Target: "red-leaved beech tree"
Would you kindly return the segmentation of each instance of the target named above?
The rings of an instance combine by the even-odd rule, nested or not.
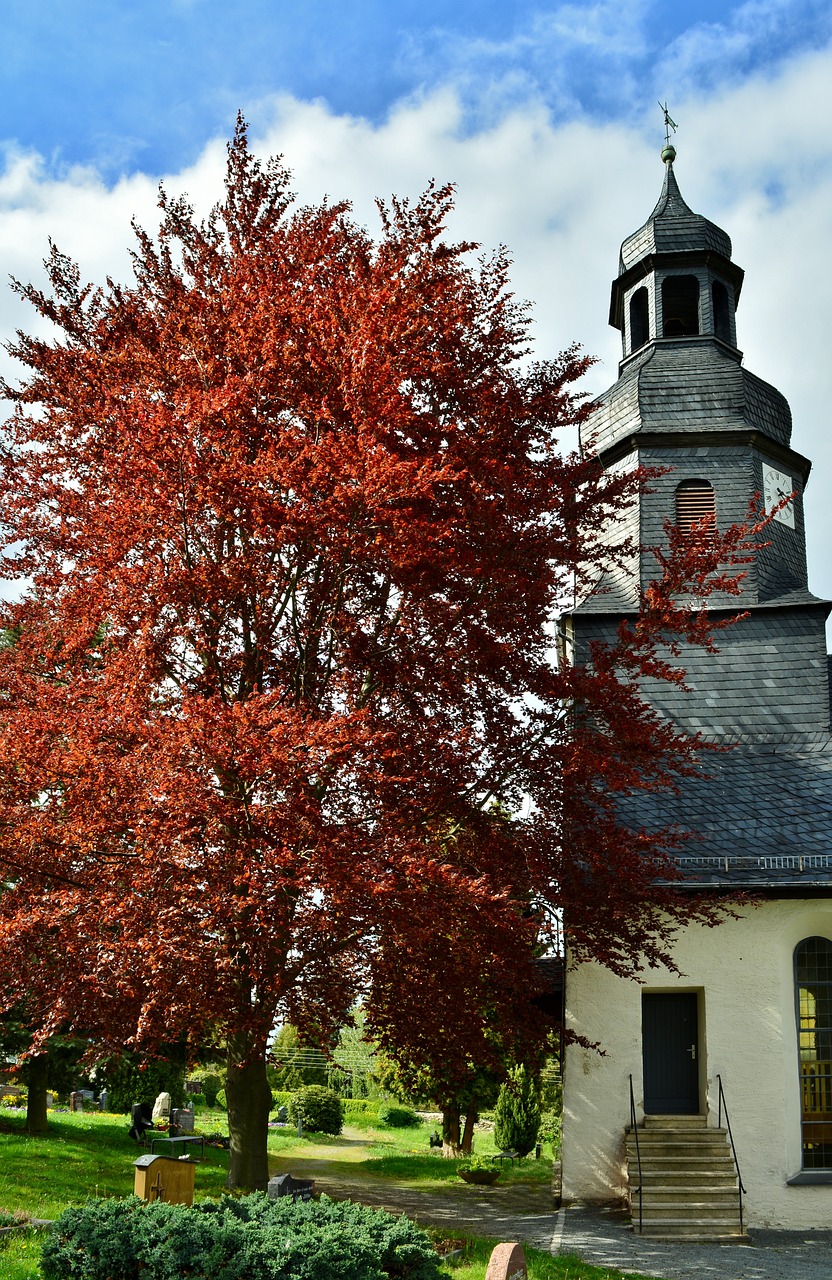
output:
[[[254,160],[241,122],[230,147],[224,198],[206,221],[163,192],[158,236],[137,228],[132,285],[82,286],[77,267],[54,248],[46,264],[51,288],[16,287],[53,328],[51,338],[19,335],[11,350],[24,369],[5,428],[0,463],[3,575],[21,594],[3,607],[0,664],[0,1003],[26,998],[36,1051],[55,1032],[80,1031],[105,1049],[220,1037],[226,1048],[232,1187],[266,1185],[267,1047],[274,1024],[287,1019],[324,1044],[362,994],[374,1033],[403,1057],[459,1075],[539,1039],[533,954],[561,909],[580,948],[625,971],[640,953],[656,954],[675,919],[702,907],[653,882],[667,867],[668,837],[619,830],[608,797],[627,787],[662,786],[693,763],[697,744],[661,724],[636,694],[642,672],[673,674],[660,655],[669,635],[710,643],[706,616],[673,603],[693,583],[700,596],[744,557],[743,532],[677,542],[639,618],[587,670],[556,665],[552,623],[559,607],[634,549],[598,535],[633,499],[641,477],[602,473],[594,459],[558,452],[557,432],[587,412],[570,392],[586,363],[572,350],[551,363],[528,363],[528,311],[509,294],[505,254],[482,261],[442,237],[450,190],[382,208],[377,236],[355,225],[345,204],[294,208],[282,164]]]

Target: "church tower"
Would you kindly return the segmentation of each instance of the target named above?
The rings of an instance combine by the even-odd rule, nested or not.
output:
[[[741,598],[709,596],[708,610],[748,616],[720,633],[717,654],[691,649],[684,657],[687,689],[656,683],[644,686],[645,695],[664,717],[731,749],[708,759],[700,777],[685,780],[678,796],[641,795],[626,812],[626,820],[648,828],[670,822],[697,835],[678,859],[690,892],[714,891],[729,903],[751,893],[716,930],[691,925],[680,931],[674,955],[678,970],[646,970],[644,985],[614,977],[597,964],[566,966],[567,1025],[578,1034],[604,1047],[604,1058],[573,1045],[566,1054],[563,1171],[564,1199],[614,1202],[632,1194],[624,1134],[630,1119],[630,1080],[637,1124],[649,1144],[658,1127],[692,1135],[700,1129],[713,1147],[726,1099],[747,1196],[747,1221],[805,1228],[827,1223],[832,1193],[832,751],[825,623],[830,605],[811,594],[807,580],[803,496],[811,464],[792,447],[792,416],[783,395],[744,367],[736,330],[743,278],[727,233],[687,206],[674,175],[675,149],[665,146],[662,194],[645,224],[624,240],[611,296],[610,321],[622,334],[620,374],[585,426],[582,447],[596,451],[604,467],[663,469],[632,510],[633,540],[644,547],[661,544],[668,519],[684,530],[709,513],[720,527],[745,521],[756,494],[772,517],[744,579]],[[592,640],[610,637],[621,618],[636,612],[640,593],[656,573],[652,556],[644,550],[574,609],[564,623],[564,639],[580,661]],[[647,1213],[647,1179],[641,1174],[643,1212],[684,1229],[667,1207]],[[723,1224],[710,1237],[737,1233]]]

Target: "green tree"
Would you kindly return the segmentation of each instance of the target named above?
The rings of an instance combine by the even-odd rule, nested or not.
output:
[[[495,1131],[495,1140],[500,1150],[516,1150],[523,1157],[535,1147],[541,1119],[540,1096],[537,1078],[524,1066],[520,1065],[512,1071],[507,1081],[501,1086],[494,1113]]]

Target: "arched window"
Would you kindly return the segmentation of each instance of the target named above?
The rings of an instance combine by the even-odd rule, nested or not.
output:
[[[663,333],[664,337],[679,337],[699,334],[699,282],[696,276],[667,276],[662,283],[662,299]]]
[[[832,1169],[832,941],[816,936],[803,940],[794,950],[799,1062],[801,1085],[801,1109],[803,1164],[804,1169]]]
[[[633,293],[630,299],[629,309],[630,327],[630,352],[636,351],[649,340],[648,290],[642,286]]]
[[[684,532],[690,532],[693,526],[708,517],[713,517],[715,522],[716,511],[714,489],[708,481],[692,479],[683,481],[677,486],[675,497],[677,527]]]
[[[712,298],[715,335],[727,343],[731,342],[729,300],[728,290],[725,285],[718,281],[714,281],[712,285]]]

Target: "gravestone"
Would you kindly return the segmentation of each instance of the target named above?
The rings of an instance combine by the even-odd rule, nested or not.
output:
[[[69,1096],[69,1107],[71,1112],[83,1111],[84,1097],[82,1091],[72,1091]]]
[[[174,1109],[171,1113],[171,1128],[175,1127],[183,1134],[193,1134],[194,1130],[194,1113],[188,1109]]]
[[[145,1131],[154,1129],[150,1114],[151,1109],[148,1103],[133,1103],[131,1110],[131,1127],[129,1131],[129,1136],[137,1141],[144,1141]]]
[[[490,1258],[486,1274],[485,1280],[528,1280],[528,1273],[523,1249],[519,1243],[502,1243],[495,1247]]]
[[[107,1090],[102,1090],[99,1096],[99,1107],[101,1111],[107,1111],[108,1107],[108,1095]]]
[[[155,1121],[165,1119],[170,1116],[171,1106],[171,1097],[170,1093],[162,1091],[157,1097],[154,1104],[152,1112],[152,1119]]]
[[[277,1110],[277,1122],[283,1124],[287,1123],[288,1117],[288,1109],[286,1105],[281,1105]]]
[[[298,1179],[287,1173],[273,1177],[268,1183],[267,1192],[269,1199],[277,1199],[290,1195],[293,1200],[307,1201],[312,1199],[314,1191],[314,1180]]]

